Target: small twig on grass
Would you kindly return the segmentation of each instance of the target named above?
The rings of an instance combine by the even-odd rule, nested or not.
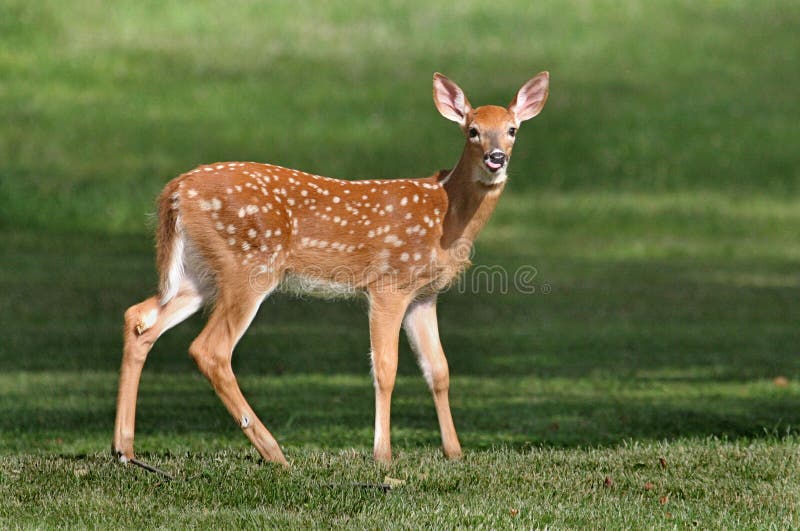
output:
[[[137,459],[130,459],[129,462],[147,471],[157,474],[170,481],[174,480],[173,476],[162,470]]]

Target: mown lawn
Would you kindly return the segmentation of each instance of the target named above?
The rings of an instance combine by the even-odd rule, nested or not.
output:
[[[800,527],[800,326],[800,197],[800,71],[796,68],[800,11],[794,2],[613,2],[460,2],[458,11],[423,3],[307,5],[285,2],[170,2],[0,1],[0,404],[0,527],[331,527],[784,527]],[[287,472],[262,464],[185,352],[204,321],[199,315],[160,339],[145,367],[139,402],[137,449],[142,457],[176,476],[173,481],[114,463],[109,456],[123,309],[150,294],[154,285],[151,200],[168,178],[203,161],[261,160],[346,178],[425,175],[455,162],[461,141],[453,125],[438,117],[430,99],[430,76],[437,69],[457,80],[475,103],[506,102],[525,79],[545,68],[552,72],[551,98],[543,114],[520,131],[506,196],[477,245],[476,268],[440,300],[441,331],[451,368],[452,408],[466,458],[455,464],[440,457],[434,407],[404,338],[393,408],[394,463],[386,469],[371,461],[373,409],[364,302],[302,300],[280,295],[267,300],[233,358],[241,386],[294,465]],[[512,282],[518,271],[526,271],[526,293]],[[389,492],[374,487],[388,477],[400,481]],[[480,275],[489,268],[510,278]]]

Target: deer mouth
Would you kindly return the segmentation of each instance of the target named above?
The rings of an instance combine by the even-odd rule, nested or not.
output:
[[[486,160],[485,163],[486,167],[488,168],[490,172],[494,173],[500,169],[504,166],[504,162],[502,163],[493,162],[492,160]]]

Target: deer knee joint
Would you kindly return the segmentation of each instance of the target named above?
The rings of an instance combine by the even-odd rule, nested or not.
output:
[[[196,340],[189,346],[189,353],[191,358],[193,359],[200,370],[204,375],[208,376],[212,368],[212,360],[210,355],[200,342]]]
[[[426,375],[430,387],[433,392],[441,392],[449,390],[449,370],[446,364],[442,365],[438,365],[431,368],[430,373]]]

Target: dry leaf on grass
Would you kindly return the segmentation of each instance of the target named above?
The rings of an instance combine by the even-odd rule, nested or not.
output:
[[[390,477],[389,476],[385,476],[383,483],[388,485],[393,488],[396,487],[403,485],[407,482],[404,480],[399,479]]]

